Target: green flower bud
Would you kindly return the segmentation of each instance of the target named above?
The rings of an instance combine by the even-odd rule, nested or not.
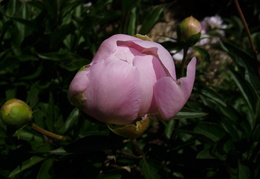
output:
[[[201,33],[200,33],[202,29],[200,22],[196,19],[191,16],[186,18],[178,25],[177,29],[177,33],[178,41],[183,43],[189,46],[191,46],[195,44],[195,43],[199,41]]]
[[[32,111],[30,107],[24,102],[18,99],[12,99],[7,101],[6,101],[1,108],[0,112],[2,117],[2,119],[4,122],[4,123],[12,126],[21,127],[24,125],[29,123],[32,119]]]
[[[134,124],[119,125],[109,124],[108,123],[108,128],[113,132],[118,135],[121,136],[131,139],[134,139],[140,137],[147,129],[149,125],[150,119],[146,116],[141,119],[143,120],[138,121]]]

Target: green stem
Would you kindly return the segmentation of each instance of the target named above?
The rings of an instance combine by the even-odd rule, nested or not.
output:
[[[187,47],[184,47],[183,52],[183,57],[181,65],[181,77],[185,76],[185,69],[184,71],[185,67],[185,64],[187,55],[188,49]]]
[[[257,52],[251,36],[251,34],[248,26],[242,11],[238,2],[238,0],[234,0],[236,7],[241,18],[241,19],[246,31],[250,44],[251,47],[255,56],[256,61],[257,59]]]
[[[35,130],[45,135],[59,140],[66,141],[67,141],[67,138],[61,135],[56,134],[46,130],[37,125],[38,124],[32,123],[31,127]]]

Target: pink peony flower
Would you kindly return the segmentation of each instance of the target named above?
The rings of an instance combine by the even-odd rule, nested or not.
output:
[[[170,53],[163,47],[157,43],[140,39],[129,35],[118,34],[107,39],[102,43],[90,64],[82,68],[75,76],[70,85],[68,94],[69,98],[74,105],[87,114],[102,122],[109,124],[128,124],[148,114],[153,115],[159,115],[165,120],[170,119],[179,112],[187,101],[191,93],[193,86],[195,77],[196,59],[192,59],[187,68],[187,76],[176,80],[175,66]]]

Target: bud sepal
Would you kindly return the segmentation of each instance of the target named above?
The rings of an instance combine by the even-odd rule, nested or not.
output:
[[[149,119],[147,115],[146,115],[140,120],[138,120],[134,123],[122,125],[108,124],[107,125],[109,129],[113,132],[118,135],[126,138],[133,139],[140,137],[147,129],[149,126],[150,119]]]

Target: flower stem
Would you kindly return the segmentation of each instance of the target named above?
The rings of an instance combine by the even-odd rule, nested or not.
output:
[[[238,0],[234,0],[237,10],[241,18],[241,19],[246,31],[250,44],[251,47],[255,56],[255,57],[257,61],[257,52],[254,44],[252,39],[250,31],[244,16],[239,4]]]
[[[35,130],[45,135],[59,140],[66,141],[67,141],[67,138],[61,135],[56,134],[46,130],[37,125],[38,124],[32,123],[31,127]]]
[[[185,47],[183,49],[183,57],[181,65],[181,76],[182,78],[185,74],[184,70],[185,68],[185,64],[187,55],[188,49],[189,48]]]

